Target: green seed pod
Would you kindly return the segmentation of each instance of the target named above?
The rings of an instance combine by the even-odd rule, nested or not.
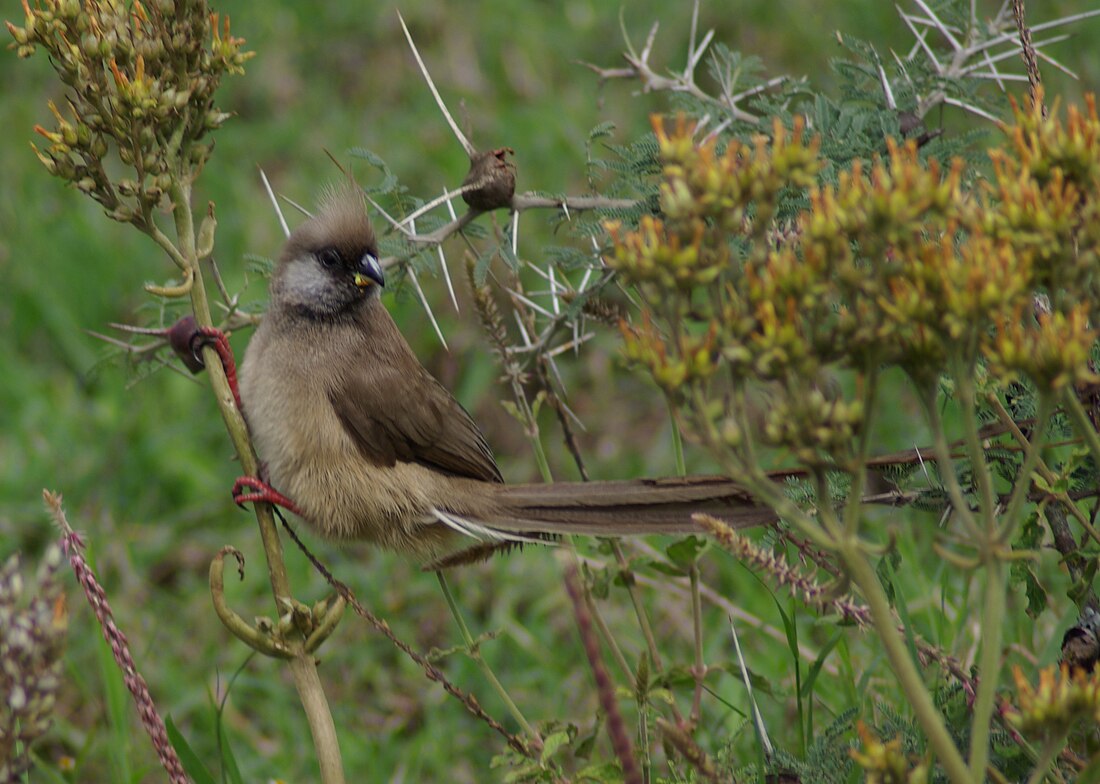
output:
[[[203,219],[200,225],[197,238],[197,255],[200,260],[206,258],[213,252],[214,244],[214,239],[217,222],[213,210],[213,204],[211,203],[207,214]]]

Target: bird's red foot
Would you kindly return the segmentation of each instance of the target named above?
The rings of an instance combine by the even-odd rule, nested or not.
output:
[[[242,476],[235,481],[232,491],[235,503],[240,506],[246,503],[266,502],[281,507],[297,515],[302,515],[294,502],[258,478],[249,476]],[[246,488],[253,492],[244,492]]]
[[[226,334],[217,328],[210,326],[195,326],[192,321],[193,330],[187,337],[187,347],[194,359],[202,364],[202,348],[207,345],[211,346],[215,350],[219,357],[238,410],[243,410],[238,383],[235,359]]]

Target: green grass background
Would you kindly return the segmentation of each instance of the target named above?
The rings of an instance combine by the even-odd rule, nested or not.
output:
[[[21,62],[9,51],[1,56],[0,221],[0,558],[21,550],[32,559],[53,536],[39,497],[43,486],[64,492],[71,521],[86,534],[119,623],[159,704],[209,760],[216,752],[211,698],[242,665],[224,717],[246,780],[310,781],[316,776],[308,732],[286,671],[275,661],[251,659],[212,614],[205,580],[211,556],[225,543],[240,548],[248,560],[247,580],[229,587],[230,601],[245,618],[271,612],[256,524],[231,504],[232,452],[206,385],[163,370],[144,378],[116,361],[85,330],[103,331],[108,323],[156,320],[142,283],[169,281],[174,270],[149,240],[104,218],[97,206],[48,177],[28,147],[33,124],[50,122],[45,101],[64,97],[44,57]],[[412,191],[428,197],[460,182],[467,164],[418,75],[390,4],[244,3],[218,3],[258,55],[221,93],[221,106],[237,115],[217,135],[217,149],[197,188],[196,202],[215,201],[219,223],[216,257],[232,291],[246,286],[246,302],[264,300],[264,281],[245,275],[246,254],[275,257],[282,238],[256,173],[262,165],[279,191],[307,203],[336,172],[324,153],[361,145],[379,153]],[[687,3],[509,2],[488,0],[464,6],[415,1],[400,6],[439,87],[476,145],[515,147],[520,188],[574,192],[584,187],[584,138],[595,124],[613,120],[620,143],[643,131],[648,113],[667,107],[667,95],[636,95],[637,83],[600,83],[579,61],[618,66],[622,23],[639,46],[653,20],[661,21],[653,62],[679,67],[684,61],[691,6]],[[351,780],[481,781],[500,742],[383,641],[350,616],[322,651],[322,664]],[[529,551],[456,574],[451,580],[475,629],[501,632],[484,653],[530,719],[574,721],[590,730],[596,701],[551,551]],[[827,90],[836,29],[906,52],[911,39],[889,2],[842,2],[704,2],[700,25],[733,48],[761,57],[771,73],[805,74]],[[163,777],[129,707],[109,722],[107,704],[118,687],[102,668],[102,642],[87,606],[74,594],[66,676],[54,730],[37,752],[50,770],[66,755],[78,760],[71,781],[158,781]],[[565,361],[575,408],[589,427],[581,439],[595,477],[668,474],[675,469],[663,402],[653,387],[622,369],[613,338]],[[424,281],[453,350],[443,353],[407,289],[387,300],[417,352],[481,421],[508,479],[534,480],[536,469],[519,427],[497,403],[508,395],[468,308],[455,315],[437,278]],[[454,645],[458,638],[433,577],[398,557],[354,547],[339,549],[311,538],[317,550],[365,601],[421,649]],[[720,554],[707,561],[708,582],[760,623],[742,626],[751,665],[773,688],[762,704],[779,743],[794,748],[792,665],[774,602],[748,572]],[[819,716],[891,689],[889,671],[854,640],[844,657],[829,659]],[[1051,50],[1083,77],[1075,84],[1046,67],[1050,90],[1073,97],[1100,84],[1099,24],[1076,25],[1074,39]],[[690,662],[690,613],[682,590],[645,590],[668,661]],[[972,615],[963,590],[957,607],[932,598],[909,609],[924,634],[966,655]],[[739,712],[708,696],[700,736],[706,746],[741,724]],[[455,655],[443,665],[456,682],[476,692],[494,715],[505,715],[472,663]],[[642,650],[624,595],[617,591],[606,609],[632,662]],[[708,662],[733,661],[724,610],[710,608],[706,641]],[[934,565],[904,574],[914,596],[938,597],[941,583],[965,579]],[[323,584],[294,552],[288,554],[293,583],[305,601],[323,596]],[[745,694],[735,678],[718,674],[708,683],[742,711]],[[1043,19],[1089,6],[1069,1],[1031,4]],[[1042,650],[1035,636],[1054,632],[1022,620],[1013,639]],[[803,642],[818,650],[834,630],[804,621]],[[549,446],[556,476],[574,477],[568,458],[552,437]],[[901,401],[896,428],[904,433],[916,408]],[[689,447],[689,468],[712,471],[704,455]],[[920,552],[924,535],[918,528],[910,546]],[[6,17],[19,21],[19,5],[10,2]],[[751,731],[736,748],[751,753]]]

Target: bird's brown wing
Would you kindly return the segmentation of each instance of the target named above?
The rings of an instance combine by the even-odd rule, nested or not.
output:
[[[337,415],[365,459],[376,465],[391,466],[397,461],[414,462],[452,475],[492,482],[503,482],[501,474],[486,440],[468,413],[449,392],[418,364],[405,369],[413,371],[402,375],[396,367],[376,363],[369,371],[350,374],[328,395]]]

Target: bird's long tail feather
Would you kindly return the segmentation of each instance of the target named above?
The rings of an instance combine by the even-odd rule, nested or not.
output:
[[[538,538],[540,534],[576,534],[606,536],[697,533],[702,531],[692,519],[693,513],[704,512],[718,516],[737,528],[773,523],[777,518],[773,511],[754,500],[742,487],[725,477],[687,477],[676,478],[545,484],[503,485],[498,487],[496,509],[491,513],[478,515],[475,524],[507,538]]]

